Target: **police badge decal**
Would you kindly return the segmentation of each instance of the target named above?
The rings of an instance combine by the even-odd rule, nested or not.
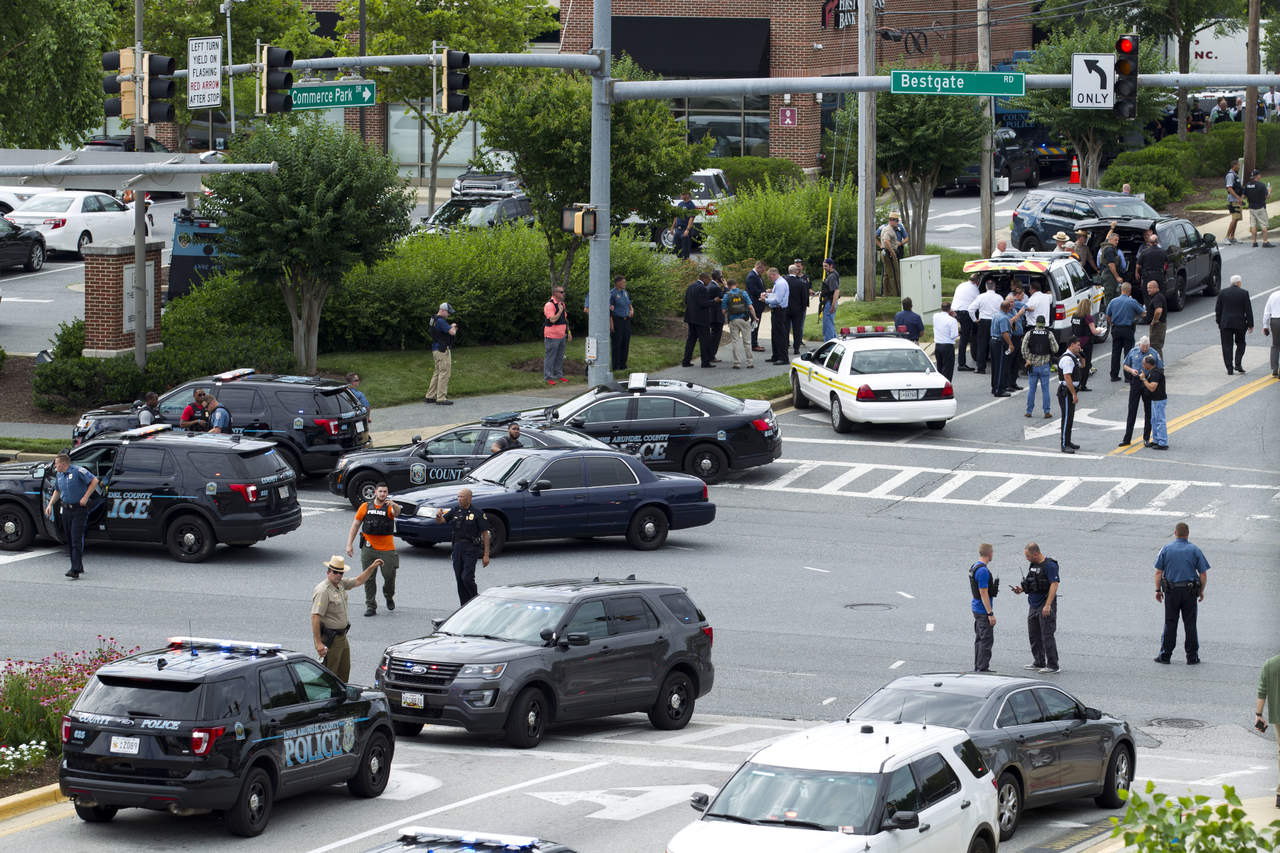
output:
[[[355,720],[348,719],[343,723],[342,745],[343,751],[347,753],[351,752],[355,743]]]

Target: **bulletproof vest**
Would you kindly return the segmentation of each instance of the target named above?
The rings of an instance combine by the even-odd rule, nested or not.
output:
[[[393,519],[390,513],[390,507],[389,503],[379,507],[372,503],[367,503],[365,509],[365,515],[362,526],[362,531],[369,535],[388,535],[393,533]]]
[[[1052,584],[1047,575],[1047,567],[1051,559],[1047,558],[1042,567],[1029,566],[1028,571],[1021,581],[1021,585],[1025,593],[1040,595],[1047,594]]]
[[[431,321],[429,332],[432,341],[443,349],[448,349],[451,343],[449,334],[447,330],[441,330],[436,320],[438,316]]]
[[[742,291],[736,289],[729,294],[729,306],[727,312],[730,316],[746,315],[748,313],[749,300]]]
[[[544,328],[567,325],[567,312],[561,315],[561,319],[554,321],[544,315]]]
[[[1047,328],[1043,329],[1037,328],[1030,332],[1028,347],[1030,353],[1034,355],[1041,356],[1049,355],[1051,352],[1051,334]]]
[[[1083,371],[1080,359],[1070,353],[1066,354],[1071,357],[1073,366],[1071,373],[1071,377],[1074,384],[1078,385],[1083,376]]]
[[[972,598],[977,599],[981,599],[980,590],[976,577],[976,569],[982,564],[975,562],[971,567],[969,571],[969,580]],[[987,589],[989,598],[993,600],[998,595],[999,583],[999,578],[993,575],[992,576]],[[989,565],[987,570],[990,571]]]

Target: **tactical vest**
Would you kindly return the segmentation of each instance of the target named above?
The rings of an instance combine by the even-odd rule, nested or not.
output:
[[[369,536],[393,534],[393,518],[390,513],[390,502],[379,507],[371,502],[365,504],[365,515],[362,526],[362,531]]]
[[[567,325],[567,312],[561,314],[561,318],[554,321],[544,315],[544,328],[548,328],[558,326],[563,326]],[[548,304],[554,304],[554,300],[552,302]]]
[[[980,588],[976,579],[976,571],[979,566],[984,565],[976,561],[971,567],[969,571],[969,581],[971,590],[972,598],[976,600],[981,600]],[[992,600],[998,595],[999,583],[998,577],[992,575],[987,590],[989,598]],[[987,570],[990,572],[989,565]]]
[[[1053,560],[1047,557],[1042,567],[1029,566],[1028,571],[1021,581],[1022,588],[1025,593],[1037,595],[1044,595],[1048,593],[1051,583],[1047,575],[1048,564]]]
[[[749,313],[749,301],[744,293],[736,289],[729,294],[729,305],[726,313],[731,317],[742,316],[747,316]]]
[[[441,350],[448,350],[451,345],[451,337],[446,329],[442,331],[439,327],[438,319],[439,315],[432,320],[429,331],[431,339]]]
[[[1038,328],[1033,330],[1029,333],[1029,338],[1028,349],[1031,355],[1042,356],[1050,355],[1052,350],[1050,340],[1051,334],[1047,328],[1043,329]]]

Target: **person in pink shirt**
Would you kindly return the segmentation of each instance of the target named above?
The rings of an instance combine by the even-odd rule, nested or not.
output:
[[[544,306],[544,378],[548,385],[554,385],[558,382],[563,383],[568,381],[563,374],[563,366],[566,344],[572,337],[568,324],[564,287],[557,285],[553,290],[551,298]]]

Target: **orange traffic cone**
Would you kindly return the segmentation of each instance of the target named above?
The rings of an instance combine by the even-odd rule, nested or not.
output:
[[[1069,179],[1069,184],[1080,184],[1080,174],[1078,164],[1077,157],[1073,155]]]

